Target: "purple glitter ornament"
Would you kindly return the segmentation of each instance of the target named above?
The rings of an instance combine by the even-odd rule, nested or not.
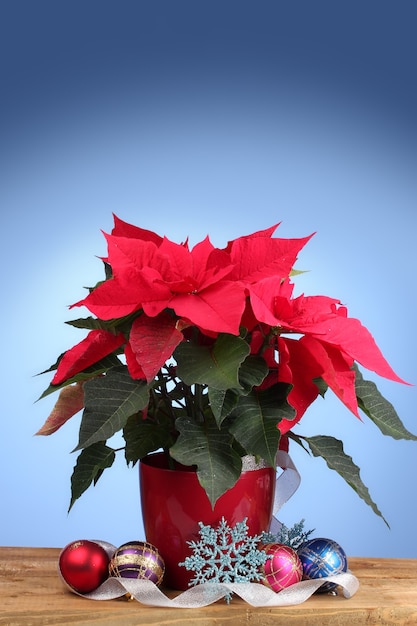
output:
[[[301,562],[296,552],[290,547],[286,545],[278,543],[273,543],[262,546],[262,550],[268,555],[273,555],[267,560],[263,566],[264,579],[261,581],[266,585],[270,587],[273,591],[278,592],[292,585],[301,581],[303,571]]]
[[[140,579],[145,579],[153,581],[158,586],[162,581],[165,570],[165,564],[157,548],[148,542],[140,541],[131,541],[120,546],[115,552],[110,561],[109,568],[109,572],[111,576],[116,577]]]

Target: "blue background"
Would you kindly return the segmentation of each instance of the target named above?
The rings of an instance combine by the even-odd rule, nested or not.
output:
[[[0,3],[1,98],[0,103],[0,177],[2,297],[1,422],[0,491],[2,510],[1,545],[60,546],[78,538],[97,538],[118,544],[143,537],[136,469],[127,469],[122,459],[67,513],[79,417],[73,419],[51,438],[33,436],[53,407],[54,396],[35,402],[49,382],[49,376],[34,377],[54,362],[56,356],[83,338],[83,333],[63,324],[73,316],[66,307],[84,295],[83,287],[103,278],[100,257],[107,250],[100,229],[110,232],[113,212],[123,219],[181,241],[188,235],[193,244],[209,233],[215,245],[281,221],[278,235],[294,238],[317,233],[299,257],[298,268],[311,270],[297,279],[297,292],[338,296],[372,331],[381,349],[399,375],[416,384],[416,166],[417,104],[415,2],[234,1],[84,1],[56,2],[14,0]],[[417,442],[397,442],[382,435],[373,424],[359,421],[329,396],[325,401],[318,401],[297,430],[302,434],[331,434],[343,439],[373,497],[391,525],[391,531],[322,460],[311,458],[297,446],[290,452],[303,478],[299,489],[278,517],[289,526],[303,518],[315,534],[337,540],[351,556],[417,557],[415,537]],[[380,379],[377,386],[392,401],[406,426],[416,434],[416,389]]]

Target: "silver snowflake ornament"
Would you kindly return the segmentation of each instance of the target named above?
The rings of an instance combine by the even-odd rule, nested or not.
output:
[[[257,548],[261,540],[261,535],[248,536],[247,518],[237,524],[231,528],[223,517],[216,529],[199,521],[200,531],[199,530],[200,540],[187,542],[194,554],[186,558],[184,562],[178,563],[189,571],[195,571],[195,576],[190,581],[189,586],[197,585],[208,582],[215,583],[237,583],[259,581],[263,578],[260,568],[272,556]],[[227,593],[225,599],[229,603],[233,593]]]

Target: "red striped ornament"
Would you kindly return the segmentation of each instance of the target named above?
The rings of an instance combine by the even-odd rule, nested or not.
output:
[[[266,561],[262,568],[262,572],[264,575],[262,582],[276,592],[278,592],[292,585],[301,581],[303,573],[302,564],[296,552],[290,547],[286,545],[278,543],[270,543],[261,547],[271,558]]]

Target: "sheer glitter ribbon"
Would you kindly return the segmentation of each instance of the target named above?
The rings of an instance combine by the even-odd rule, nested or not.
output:
[[[277,519],[276,515],[281,508],[292,496],[299,487],[301,479],[300,475],[288,453],[279,450],[276,457],[276,466],[283,470],[281,474],[277,475],[276,482],[275,495],[273,509],[273,515],[269,531],[274,534],[277,534],[282,526],[282,523]]]
[[[72,592],[89,599],[98,600],[109,600],[119,598],[127,594],[141,604],[149,606],[172,608],[199,608],[207,606],[223,598],[230,592],[234,593],[250,605],[254,607],[274,607],[296,605],[304,602],[321,587],[323,583],[330,582],[340,586],[345,598],[351,598],[359,588],[359,581],[350,571],[342,573],[318,579],[301,581],[277,593],[270,588],[260,583],[206,583],[200,584],[180,593],[173,598],[166,596],[152,581],[115,577],[110,577],[98,588],[89,594],[81,594],[69,587]],[[281,507],[287,502],[297,489],[300,483],[300,476],[289,455],[283,451],[279,451],[276,458],[277,467],[283,470],[277,477],[272,521],[270,527],[270,532],[276,534],[282,526],[276,516]],[[111,559],[117,547],[105,541],[93,540],[103,547]],[[257,468],[245,466],[245,471]],[[60,573],[62,581],[68,586]]]
[[[345,598],[350,598],[355,594],[359,586],[357,578],[349,572],[347,572],[319,579],[302,581],[276,593],[271,588],[259,583],[205,583],[192,587],[173,598],[167,597],[152,581],[123,578],[109,578],[96,590],[88,594],[78,594],[86,598],[96,600],[108,600],[115,599],[127,594],[143,605],[170,608],[199,608],[207,606],[225,597],[228,592],[233,592],[251,606],[256,607],[275,607],[295,605],[303,603],[325,582],[331,582],[341,586]]]

